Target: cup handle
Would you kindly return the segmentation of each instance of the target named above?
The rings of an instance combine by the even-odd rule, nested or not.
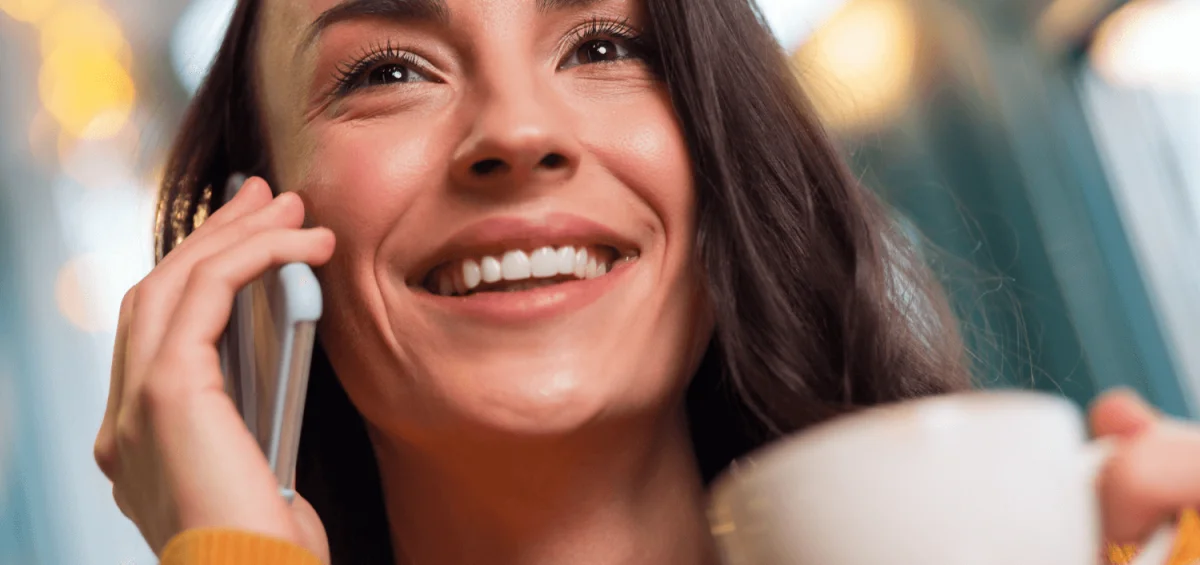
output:
[[[1140,547],[1136,557],[1127,565],[1168,565],[1167,561],[1170,557],[1176,537],[1176,527],[1171,523],[1167,523],[1157,529],[1147,542]],[[1098,477],[1103,467],[1115,448],[1115,442],[1107,438],[1102,438],[1093,441],[1087,445],[1085,455],[1087,459],[1088,471],[1088,476],[1094,480]]]

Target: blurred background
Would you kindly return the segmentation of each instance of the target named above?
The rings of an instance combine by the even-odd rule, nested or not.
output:
[[[930,259],[943,274],[964,317],[986,386],[1032,388],[1064,394],[1082,404],[1111,386],[1132,386],[1169,414],[1191,418],[1200,404],[1200,349],[1189,344],[1200,335],[1200,228],[1200,1],[1180,0],[758,0],[764,15],[792,56],[797,74],[862,179],[896,205],[899,220],[926,239]],[[92,461],[91,444],[104,408],[117,309],[123,292],[151,268],[156,181],[173,129],[219,42],[233,0],[0,0],[0,565],[152,564],[153,557],[111,501],[110,487]]]

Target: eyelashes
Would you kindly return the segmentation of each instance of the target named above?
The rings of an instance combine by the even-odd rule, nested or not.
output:
[[[574,52],[589,42],[599,40],[617,40],[627,45],[631,50],[633,56],[640,57],[646,57],[650,50],[643,33],[629,23],[628,19],[610,20],[594,18],[583,25],[577,27],[564,38],[560,45],[559,52],[565,57]]]
[[[391,74],[395,82],[418,82],[411,80],[404,80],[418,77],[429,82],[429,65],[418,56],[395,45],[389,40],[383,44],[373,44],[348,62],[340,63],[335,70],[333,95],[344,95],[363,86],[362,82],[370,78],[377,71],[384,68],[395,70]]]
[[[358,90],[386,85],[425,82],[438,82],[433,66],[422,58],[394,43],[390,39],[383,43],[372,44],[350,59],[337,65],[333,77],[334,85],[329,94],[334,97],[346,96]],[[561,40],[556,50],[559,58],[558,69],[568,68],[568,63],[588,44],[602,41],[620,45],[614,51],[620,53],[619,58],[608,60],[589,60],[584,64],[612,64],[631,59],[648,60],[652,50],[643,39],[643,34],[625,19],[618,20],[594,18],[581,25],[577,26]]]

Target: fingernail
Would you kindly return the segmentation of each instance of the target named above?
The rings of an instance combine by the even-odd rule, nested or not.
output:
[[[287,205],[295,201],[300,200],[298,195],[292,192],[284,192],[275,197],[275,202],[281,205]]]

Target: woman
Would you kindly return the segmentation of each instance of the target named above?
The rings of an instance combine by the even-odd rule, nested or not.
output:
[[[341,563],[716,563],[703,513],[705,482],[733,459],[774,438],[857,408],[970,388],[963,354],[945,299],[869,193],[856,184],[807,110],[777,46],[745,0],[242,0],[207,83],[196,98],[172,154],[163,190],[159,265],[124,300],[108,410],[96,443],[97,462],[114,482],[114,498],[167,563],[299,563],[318,558]],[[215,343],[227,320],[234,291],[274,265],[296,261],[317,265],[326,301],[306,415],[297,490],[308,499],[289,508],[275,493],[272,474],[222,389]],[[1109,535],[1135,541],[1173,511],[1200,499],[1200,433],[1161,426],[1135,399],[1116,395],[1093,409],[1096,432],[1128,436],[1104,481]],[[257,174],[232,201],[208,218],[213,192],[234,171]]]

